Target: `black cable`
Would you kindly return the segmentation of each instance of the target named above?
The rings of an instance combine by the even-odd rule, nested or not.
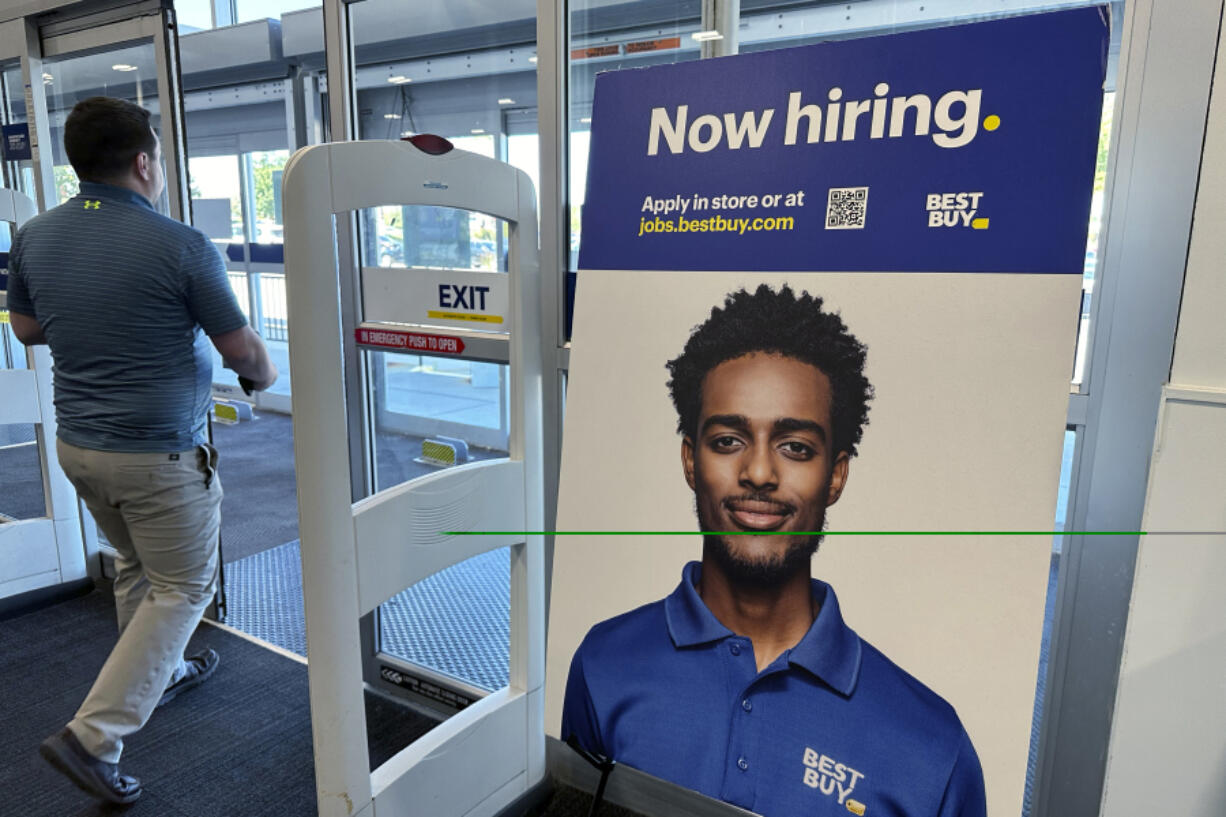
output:
[[[600,778],[593,797],[593,801],[588,813],[588,817],[595,817],[597,810],[602,802],[609,777],[616,765],[616,761],[610,757],[587,750],[579,742],[577,737],[573,734],[566,739],[567,745],[576,752],[585,760],[600,772]]]

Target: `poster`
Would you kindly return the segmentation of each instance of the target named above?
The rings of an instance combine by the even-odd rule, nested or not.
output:
[[[2,138],[2,149],[0,153],[6,161],[14,161],[31,160],[32,152],[29,123],[20,123],[0,126],[0,138]]]
[[[556,540],[548,656],[546,732],[569,734],[623,763],[760,814],[1007,814],[1021,810],[1051,548],[1050,538],[984,532],[1052,530],[1110,25],[1095,8],[610,74],[598,77],[568,393],[557,530],[586,532]]]
[[[1081,273],[1109,38],[1106,13],[1092,8],[597,75],[580,269],[632,269]]]

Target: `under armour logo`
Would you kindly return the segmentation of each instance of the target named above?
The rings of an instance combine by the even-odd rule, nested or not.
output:
[[[86,200],[84,203],[84,209],[92,209],[96,210],[100,209],[101,202],[98,200]]]

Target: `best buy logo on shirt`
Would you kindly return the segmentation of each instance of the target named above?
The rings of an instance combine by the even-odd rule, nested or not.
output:
[[[865,805],[855,800],[848,799],[858,783],[865,775],[849,766],[810,748],[806,746],[803,756],[804,772],[803,781],[806,786],[815,789],[828,796],[837,796],[838,803],[845,806],[852,814],[865,815]]]

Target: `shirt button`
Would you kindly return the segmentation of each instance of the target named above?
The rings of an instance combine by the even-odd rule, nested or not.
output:
[[[749,763],[744,757],[740,757],[737,761],[737,765],[739,769],[743,771],[747,771],[749,767]]]
[[[730,650],[731,654],[735,656],[739,656],[741,649],[738,643],[734,642],[730,644]]]
[[[745,698],[742,702],[742,707],[745,712],[751,712],[753,707],[752,703],[749,698]]]

